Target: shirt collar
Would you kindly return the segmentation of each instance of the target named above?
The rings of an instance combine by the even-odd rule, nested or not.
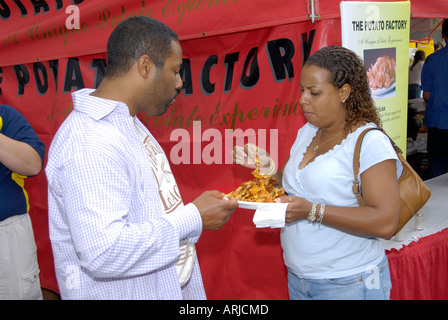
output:
[[[93,96],[90,94],[96,90],[85,88],[72,93],[72,97],[75,110],[85,113],[91,117],[95,120],[99,120],[105,117],[111,113],[116,109],[121,112],[129,114],[129,109],[125,103],[118,101],[110,100]]]

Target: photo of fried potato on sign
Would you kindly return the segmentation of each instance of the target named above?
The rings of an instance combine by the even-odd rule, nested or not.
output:
[[[370,89],[374,100],[378,100],[396,96],[396,48],[392,47],[393,48],[369,49],[364,51],[364,60]]]

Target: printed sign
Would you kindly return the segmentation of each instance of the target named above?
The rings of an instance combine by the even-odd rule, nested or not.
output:
[[[406,155],[408,75],[409,42],[410,22],[410,2],[347,2],[343,1],[340,5],[341,11],[341,25],[342,45],[356,52],[364,61],[373,98],[382,120],[383,128],[402,150]]]

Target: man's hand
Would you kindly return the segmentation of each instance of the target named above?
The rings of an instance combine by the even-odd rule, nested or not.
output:
[[[228,199],[224,199],[225,194],[215,190],[216,191],[206,191],[193,201],[193,204],[195,204],[199,211],[201,215],[204,229],[213,230],[217,230],[221,228],[227,221],[234,210],[238,207],[238,201],[234,198]]]

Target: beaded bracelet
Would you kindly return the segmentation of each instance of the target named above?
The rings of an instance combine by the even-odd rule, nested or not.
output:
[[[320,206],[319,215],[317,222],[320,229],[320,226],[322,222],[325,212],[325,206],[326,206],[325,204],[321,204]]]
[[[313,203],[312,206],[312,208],[308,215],[308,221],[313,224],[318,223],[319,229],[321,224],[322,223],[325,212],[325,209],[326,205],[324,204],[320,204],[320,208],[318,217],[316,214],[317,210],[317,203]]]

